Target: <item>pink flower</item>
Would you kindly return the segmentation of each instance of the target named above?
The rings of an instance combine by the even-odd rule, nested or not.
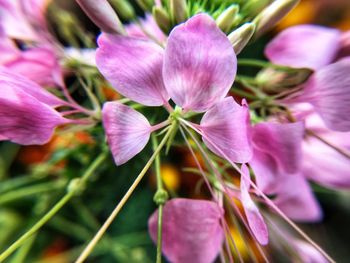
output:
[[[0,68],[0,75],[1,92],[0,101],[0,121],[1,119],[0,136],[0,140],[9,140],[16,143],[25,145],[38,144],[43,144],[49,141],[56,127],[60,125],[70,123],[71,121],[62,117],[54,108],[60,106],[67,105],[67,103],[56,97],[39,86],[35,83],[28,79],[3,68]]]
[[[240,106],[231,98],[224,98],[231,87],[236,73],[236,57],[229,41],[226,36],[216,25],[214,20],[206,14],[199,14],[173,29],[169,36],[165,50],[150,40],[107,34],[103,33],[98,40],[99,47],[97,51],[96,59],[97,65],[100,71],[119,93],[137,102],[147,106],[164,106],[169,109],[168,101],[170,97],[183,111],[206,112],[199,127],[209,148],[211,139],[236,162],[247,162],[251,156],[251,152],[247,130],[248,110],[245,105]],[[113,138],[109,135],[114,133],[111,129],[128,129],[127,125],[119,128],[120,123],[116,121],[114,125],[104,123],[109,143],[114,144]],[[109,120],[117,120],[117,111],[110,112],[113,107],[109,106],[103,108],[103,115],[107,115]],[[128,161],[117,156],[124,154],[114,149],[120,149],[121,145],[116,145],[111,149],[116,160]],[[147,142],[149,137],[143,135],[134,141],[144,146]],[[141,118],[130,118],[126,123],[131,126],[140,127],[136,122]],[[130,149],[138,149],[129,154],[129,159],[138,153],[142,148],[131,145]],[[149,127],[144,127],[149,131]],[[123,141],[122,137],[118,141]]]
[[[167,202],[164,207],[163,220],[163,240],[162,245],[164,254],[170,262],[177,263],[189,263],[193,262],[200,263],[209,263],[213,262],[220,252],[224,237],[224,232],[220,222],[223,215],[222,209],[215,203],[210,201],[176,198]],[[158,211],[155,211],[149,220],[149,231],[153,241],[156,242],[157,238],[157,231]]]

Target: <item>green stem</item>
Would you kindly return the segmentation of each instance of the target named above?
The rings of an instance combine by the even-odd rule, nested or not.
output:
[[[168,195],[163,186],[162,177],[161,179],[160,162],[160,157],[158,154],[155,159],[155,165],[157,184],[157,191],[154,199],[158,206],[158,223],[157,244],[157,252],[156,261],[157,263],[161,263],[162,261],[162,234],[163,212],[163,208],[167,198],[168,198]],[[153,149],[155,150],[158,146],[158,142],[157,141],[156,136],[152,136]],[[157,200],[160,198],[162,200]]]
[[[50,210],[33,226],[18,239],[8,248],[0,255],[0,262],[2,262],[9,256],[26,241],[42,227],[67,203],[69,202],[72,197],[80,191],[82,186],[102,163],[103,163],[107,156],[107,152],[104,150],[90,166],[81,178],[74,187],[71,187],[69,191],[58,201],[54,207]]]
[[[157,148],[151,157],[128,190],[114,209],[110,215],[96,234],[83,251],[75,262],[76,263],[80,263],[84,262],[87,257],[88,257],[104,234],[108,228],[112,223],[132,194],[140,182],[143,178],[157,156],[167,141],[173,129],[171,127],[165,135]]]
[[[239,59],[238,61],[238,65],[241,66],[248,66],[265,68],[268,67],[283,70],[290,70],[291,68],[285,66],[279,65],[274,64],[266,61],[257,60],[253,59]]]

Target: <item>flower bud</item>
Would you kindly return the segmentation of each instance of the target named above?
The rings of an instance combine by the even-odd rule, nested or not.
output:
[[[312,70],[304,68],[298,69],[282,70],[270,68],[265,68],[264,70],[260,71],[256,78],[257,83],[261,86],[264,91],[270,94],[279,93],[302,84],[309,78],[312,73]]]
[[[170,0],[170,4],[171,16],[174,22],[176,23],[180,23],[184,21],[188,18],[188,9],[187,5],[186,0]]]
[[[245,1],[245,2],[242,8],[242,14],[244,14],[250,17],[254,17],[262,11],[271,1],[272,0],[248,0],[250,1]]]
[[[255,24],[253,23],[246,23],[228,35],[228,37],[233,47],[236,54],[236,55],[240,53],[242,49],[246,46],[253,35],[255,31]]]
[[[216,20],[216,22],[218,26],[222,31],[227,32],[231,29],[233,28],[235,21],[236,15],[238,14],[239,10],[239,6],[235,4],[234,4],[225,9],[219,16]]]
[[[103,32],[115,34],[124,34],[125,31],[117,15],[107,0],[98,0],[100,1],[92,0],[75,0],[80,6],[86,14]]]
[[[154,18],[159,27],[164,33],[168,34],[171,28],[171,20],[168,14],[163,8],[158,6],[154,6],[152,12]]]
[[[119,15],[123,18],[127,20],[130,20],[134,18],[135,16],[135,12],[131,4],[126,0],[110,0],[111,5],[113,6],[118,14]]]
[[[299,2],[301,0],[276,0],[270,5],[261,12],[253,21],[257,26],[256,31],[255,38],[261,35],[270,29],[289,13]]]

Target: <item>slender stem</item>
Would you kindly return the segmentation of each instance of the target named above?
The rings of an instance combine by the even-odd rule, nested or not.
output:
[[[102,226],[96,234],[83,251],[75,262],[76,263],[81,263],[85,261],[85,260],[90,254],[111,224],[119,213],[138,185],[152,164],[156,157],[160,152],[163,147],[167,141],[173,129],[169,129],[165,135],[157,148],[151,157],[137,177],[133,183],[120,201]]]
[[[275,64],[265,61],[258,60],[252,59],[239,59],[238,61],[238,65],[241,66],[248,66],[265,68],[268,67],[283,70],[290,70],[291,68],[284,66]]]
[[[107,152],[105,151],[99,155],[86,171],[79,181],[76,187],[72,187],[58,202],[54,207],[50,210],[33,226],[18,239],[8,248],[0,255],[0,262],[2,262],[9,256],[19,247],[26,241],[42,227],[67,203],[76,193],[80,191],[80,186],[88,180],[88,179],[102,163],[103,163],[107,156]]]
[[[158,205],[158,223],[157,244],[157,248],[156,261],[157,263],[161,263],[162,261],[162,233],[163,215],[163,211],[164,205],[166,201],[164,197],[164,202],[160,202]],[[157,191],[156,196],[158,193],[167,195],[163,186],[162,177],[161,179],[160,162],[160,157],[158,154],[155,159],[155,166],[157,185]],[[153,149],[154,151],[157,149],[158,145],[157,139],[155,135],[153,135],[152,138]]]
[[[336,146],[332,144],[332,143],[325,139],[321,137],[317,134],[314,132],[310,130],[306,130],[306,133],[309,135],[314,137],[320,141],[333,149],[345,157],[349,159],[350,159],[350,153],[346,151],[346,150]]]

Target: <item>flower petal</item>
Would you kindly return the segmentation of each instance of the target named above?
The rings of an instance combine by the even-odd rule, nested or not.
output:
[[[34,41],[38,40],[38,36],[34,31],[26,17],[23,13],[21,9],[21,5],[19,0],[0,0],[0,22],[3,27],[5,31],[7,36],[18,39]]]
[[[257,184],[261,190],[267,193],[272,193],[274,184],[279,177],[289,173],[292,174],[299,171],[302,163],[301,148],[304,132],[304,126],[302,122],[288,123],[283,124],[279,123],[266,122],[264,123],[259,123],[253,127],[252,135],[254,154],[250,163],[256,176]]]
[[[52,107],[67,105],[67,103],[47,91],[40,86],[36,83],[19,74],[15,73],[8,69],[0,68],[0,85],[7,85],[12,87],[12,88],[17,90],[21,90],[35,98],[39,101]]]
[[[268,230],[264,220],[257,207],[251,198],[249,192],[250,185],[250,181],[249,177],[250,177],[248,168],[244,163],[242,166],[240,187],[241,191],[241,199],[244,210],[247,218],[248,224],[258,242],[262,245],[268,245]]]
[[[274,63],[297,68],[308,68],[316,70],[330,63],[334,60],[339,49],[340,41],[340,31],[325,27],[313,25],[300,25],[291,27],[283,31],[268,44],[265,50],[265,54],[269,60]]]
[[[222,245],[224,237],[224,232],[220,223],[223,213],[219,206],[215,203],[211,201],[186,199],[180,198],[176,198],[167,202],[164,207],[162,236],[163,240],[162,249],[164,254],[170,262],[177,263],[212,263],[218,255]],[[153,241],[156,242],[157,238],[157,232],[158,210],[153,213],[148,222],[149,227],[149,231]]]
[[[308,102],[312,104],[317,112],[319,113],[328,128],[337,131],[350,131],[350,73],[350,59],[344,59],[333,64],[326,66],[314,73],[307,83],[302,95],[299,99],[301,101]]]
[[[304,158],[302,170],[305,177],[321,185],[332,188],[339,189],[350,189],[350,160],[346,157],[334,149],[317,139],[312,137],[305,138],[303,145],[303,152]],[[349,140],[350,136],[350,132],[344,133],[329,132],[326,134],[321,134],[320,136],[337,147],[342,148],[346,151],[350,150]],[[336,142],[342,140],[342,143]]]
[[[199,112],[207,110],[217,102],[225,97],[233,82],[236,74],[237,62],[232,46],[226,36],[217,26],[214,20],[209,16],[205,14],[200,14],[191,18],[186,22],[174,28],[169,36],[166,48],[163,71],[164,81],[167,91],[175,103],[186,110],[188,109]]]
[[[113,155],[116,164],[120,165],[126,162],[139,153],[146,145],[149,140],[151,131],[151,127],[147,119],[140,113],[129,107],[117,102],[106,102],[103,107],[102,114],[103,120],[103,124],[107,138],[107,140]]]
[[[53,51],[47,48],[42,48],[38,47],[40,48],[35,48],[24,51],[15,59],[11,60],[4,64],[5,67],[13,71],[26,77],[31,80],[36,82],[40,85],[44,85],[53,86],[58,85],[60,86],[64,85],[63,80],[61,69],[58,63],[58,59],[57,58]]]
[[[10,140],[15,143],[26,145],[43,144],[48,142],[57,126],[69,122],[68,120],[60,116],[58,112],[38,100],[27,93],[20,89],[13,88],[12,83],[8,83],[0,81],[1,88],[0,105],[0,139]]]
[[[134,38],[116,35],[110,35],[103,33],[98,40],[99,49],[97,49],[96,58],[97,67],[106,78],[107,80],[111,82],[115,89],[123,95],[141,104],[149,106],[159,106],[168,101],[169,97],[165,89],[162,76],[163,54],[163,49],[153,42],[141,39]]]
[[[329,262],[319,251],[315,249],[315,247],[308,243],[304,241],[299,240],[295,240],[293,243],[299,253],[298,253],[300,258],[298,260],[302,259],[302,262],[307,263],[325,263]]]
[[[203,134],[203,140],[210,150],[220,156],[226,158],[219,152],[223,152],[231,161],[243,163],[247,162],[251,159],[252,151],[248,133],[249,119],[249,111],[247,105],[240,106],[240,105],[236,103],[232,97],[228,97],[219,102],[204,114],[200,124],[200,128]]]
[[[318,221],[322,219],[322,212],[320,207],[308,183],[304,177],[300,175],[297,174],[293,175],[289,175],[284,177],[279,180],[280,181],[277,193],[277,197],[274,201],[277,206],[290,218],[293,220],[301,222],[311,222]]]

